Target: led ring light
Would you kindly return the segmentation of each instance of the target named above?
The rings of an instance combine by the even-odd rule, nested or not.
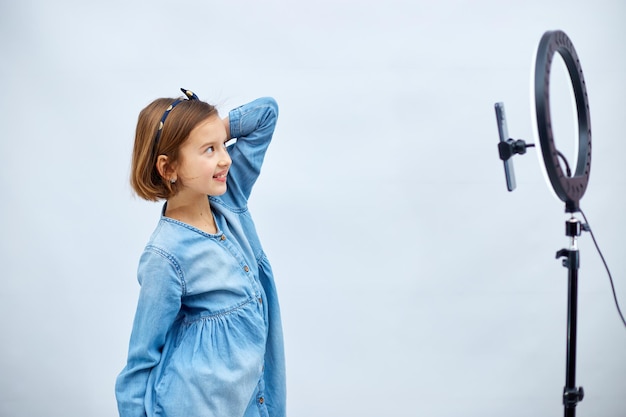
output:
[[[582,69],[574,47],[568,36],[563,31],[549,31],[544,34],[539,45],[535,65],[535,106],[537,122],[537,132],[547,175],[556,194],[566,205],[566,212],[574,212],[579,211],[579,202],[585,192],[589,179],[591,159],[591,131],[588,99]],[[573,90],[577,109],[578,129],[578,155],[575,173],[572,177],[567,177],[562,170],[557,149],[554,143],[550,112],[549,89],[551,66],[555,52],[559,53],[566,64]]]

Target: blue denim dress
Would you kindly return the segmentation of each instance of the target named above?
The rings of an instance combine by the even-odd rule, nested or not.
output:
[[[265,153],[272,137],[278,114],[277,104],[272,98],[261,98],[231,111],[229,115],[231,136],[238,141],[228,149],[233,162],[227,180],[227,192],[221,197],[209,197],[219,233],[209,234],[184,223],[162,216],[140,259],[138,270],[138,278],[141,288],[131,336],[127,364],[116,380],[116,394],[120,417],[220,417],[285,416],[285,371],[282,330],[278,300],[271,266],[262,248],[247,206],[247,201],[261,168]]]

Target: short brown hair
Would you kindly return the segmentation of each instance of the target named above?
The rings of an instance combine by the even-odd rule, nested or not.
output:
[[[165,111],[176,99],[172,98],[160,98],[153,101],[140,112],[138,119],[132,158],[130,183],[136,194],[145,200],[154,201],[161,199],[167,199],[176,194],[176,184],[172,184],[166,179],[161,177],[156,166],[158,155],[167,155],[170,163],[178,161],[180,147],[186,140],[197,125],[209,117],[218,115],[215,106],[199,100],[184,100],[175,106],[168,115],[164,123],[158,143],[155,143],[158,127]]]

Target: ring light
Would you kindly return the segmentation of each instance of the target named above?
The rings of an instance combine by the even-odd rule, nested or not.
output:
[[[535,64],[535,103],[537,132],[546,172],[555,193],[565,203],[567,212],[574,212],[579,211],[579,202],[585,192],[589,179],[591,159],[591,131],[588,99],[582,69],[574,47],[568,36],[563,31],[548,31],[542,36],[538,49]],[[559,154],[554,142],[550,110],[549,90],[551,69],[553,58],[556,51],[560,54],[566,65],[572,85],[577,110],[578,130],[578,154],[576,168],[573,176],[569,177],[562,170],[559,159]]]
[[[577,247],[577,239],[583,227],[580,221],[574,217],[574,213],[580,211],[579,203],[586,190],[589,178],[591,158],[591,135],[588,99],[583,75],[577,55],[571,41],[563,31],[548,31],[541,37],[535,61],[534,86],[534,98],[537,135],[546,174],[557,197],[565,203],[565,211],[571,214],[571,218],[566,221],[566,234],[569,239],[569,248],[558,251],[556,257],[563,258],[562,263],[568,270],[568,298],[566,372],[566,384],[563,391],[563,401],[565,417],[575,417],[575,408],[585,395],[582,387],[576,387],[576,343],[579,254]],[[577,111],[578,133],[577,161],[575,172],[571,173],[566,159],[555,146],[550,111],[550,99],[549,94],[551,67],[554,55],[558,52],[566,65],[573,91]],[[504,163],[508,191],[515,189],[513,166],[510,159],[516,154],[524,154],[527,148],[535,145],[508,137],[504,108],[504,103],[495,103],[496,118],[500,140],[498,148],[500,158]],[[563,159],[567,167],[567,174],[562,171],[559,158]]]

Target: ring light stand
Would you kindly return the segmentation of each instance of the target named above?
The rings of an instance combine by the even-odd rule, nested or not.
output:
[[[537,52],[535,63],[534,83],[536,122],[537,132],[546,174],[557,197],[565,203],[565,213],[571,213],[571,218],[566,221],[565,228],[566,235],[569,239],[569,248],[559,250],[555,257],[563,259],[563,264],[568,270],[568,304],[567,325],[566,382],[563,393],[564,417],[574,417],[577,404],[583,399],[584,392],[582,387],[578,388],[575,383],[578,273],[580,259],[577,244],[577,239],[581,232],[581,222],[574,217],[574,213],[580,211],[579,203],[586,190],[589,178],[591,158],[591,132],[588,99],[582,70],[572,42],[563,31],[547,31],[541,38]],[[573,90],[577,110],[578,130],[578,156],[574,174],[563,172],[559,158],[565,159],[555,146],[550,113],[549,89],[552,60],[558,51],[566,65]],[[500,139],[498,146],[500,157],[504,164],[507,186],[510,192],[515,188],[515,180],[511,158],[516,154],[524,154],[527,148],[535,145],[508,138],[503,103],[496,103],[495,107]]]

